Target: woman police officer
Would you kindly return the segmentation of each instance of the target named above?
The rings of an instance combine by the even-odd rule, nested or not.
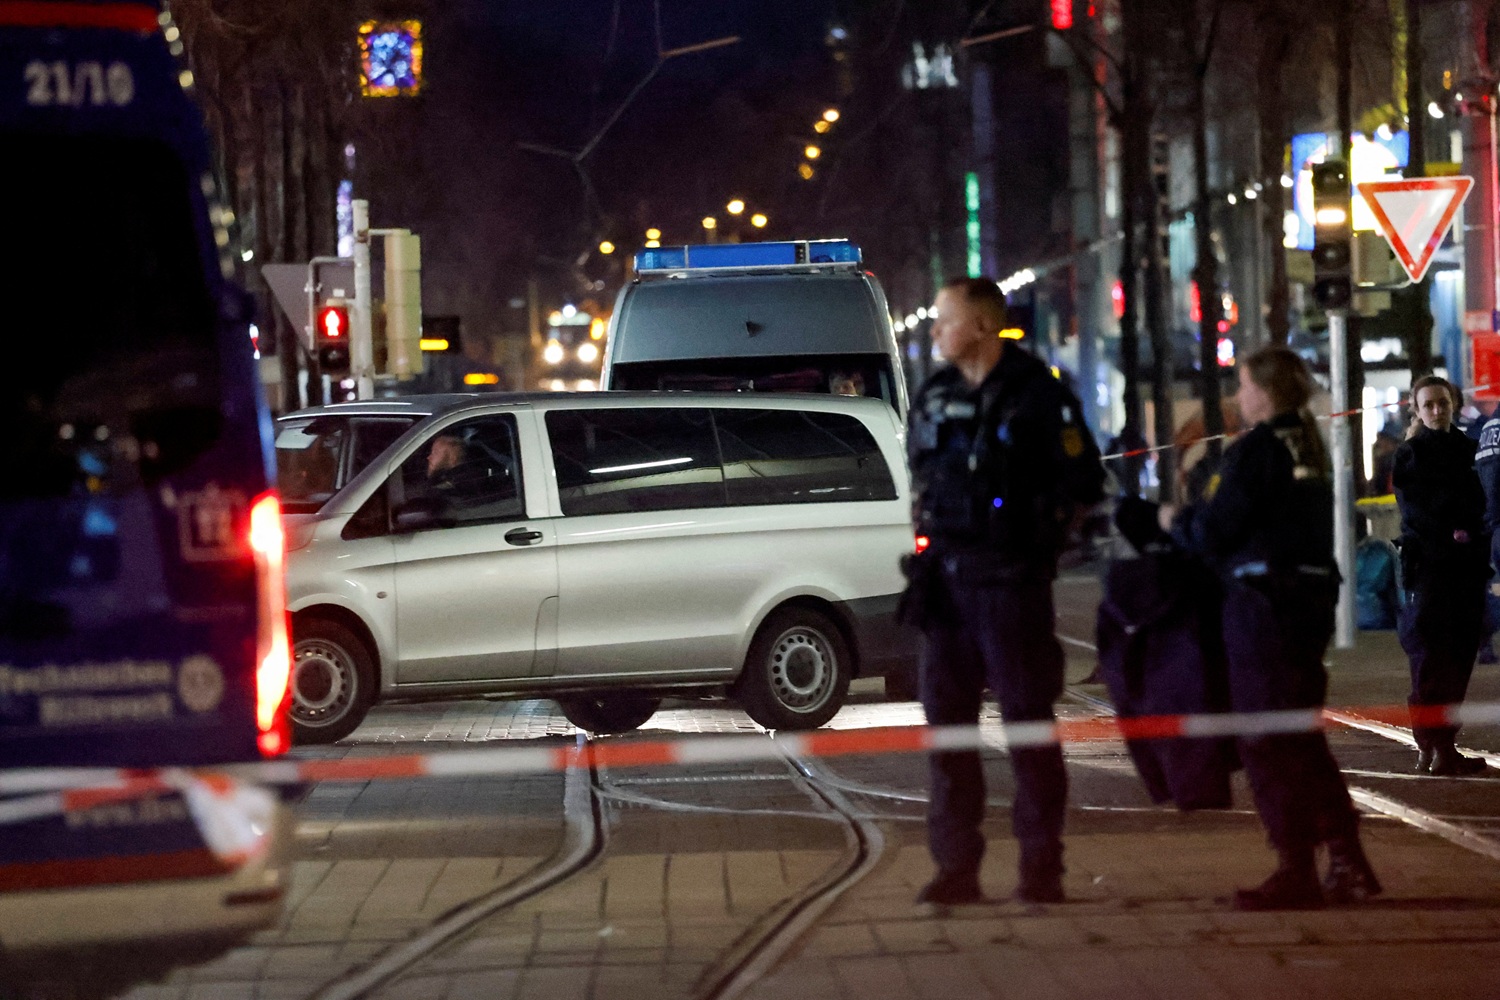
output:
[[[1410,661],[1413,735],[1418,747],[1417,773],[1461,776],[1485,771],[1485,760],[1459,754],[1454,743],[1458,728],[1427,708],[1463,702],[1482,635],[1486,580],[1490,577],[1488,534],[1484,531],[1485,496],[1474,466],[1476,443],[1452,425],[1457,393],[1448,381],[1429,374],[1413,384],[1413,420],[1406,439],[1396,451],[1392,478],[1402,518],[1401,549],[1404,585],[1409,595],[1398,620],[1401,643]]]
[[[1223,626],[1232,710],[1241,713],[1322,707],[1328,682],[1322,658],[1333,631],[1339,580],[1333,557],[1332,492],[1328,455],[1307,405],[1313,382],[1299,357],[1287,348],[1274,346],[1254,353],[1243,362],[1239,401],[1248,430],[1225,451],[1218,475],[1208,484],[1203,501],[1180,509],[1163,505],[1159,520],[1180,545],[1204,559],[1224,581]],[[1361,899],[1382,891],[1359,843],[1356,813],[1322,731],[1241,736],[1238,742],[1256,806],[1280,864],[1263,885],[1235,893],[1234,906],[1244,910],[1296,909]],[[1320,887],[1314,855],[1320,842],[1329,845],[1329,872]]]

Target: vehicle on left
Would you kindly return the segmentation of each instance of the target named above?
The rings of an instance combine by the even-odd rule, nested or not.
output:
[[[0,169],[14,254],[0,271],[1,329],[9,354],[0,378],[0,736],[0,974],[39,950],[163,938],[229,939],[276,920],[287,884],[290,811],[276,793],[210,772],[221,765],[260,761],[286,751],[289,659],[281,517],[272,471],[270,424],[249,339],[250,299],[232,281],[228,212],[217,202],[211,151],[175,25],[156,1],[0,2]]]

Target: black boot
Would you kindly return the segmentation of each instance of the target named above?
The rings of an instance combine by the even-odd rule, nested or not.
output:
[[[982,902],[984,898],[979,882],[977,872],[969,871],[939,871],[937,875],[920,891],[916,899],[916,904],[930,904],[940,906],[972,904]]]
[[[1356,833],[1331,839],[1328,843],[1329,855],[1329,869],[1321,884],[1325,901],[1332,904],[1343,904],[1363,901],[1381,893],[1383,889],[1368,860]]]
[[[1064,901],[1062,878],[1064,871],[1060,844],[1049,844],[1041,848],[1022,848],[1018,881],[1015,897],[1020,901],[1028,903],[1060,903]]]
[[[1258,887],[1236,891],[1233,900],[1234,909],[1244,911],[1319,909],[1325,905],[1322,890],[1319,884],[1312,848],[1280,852],[1280,864],[1270,877]]]
[[[1436,746],[1433,751],[1433,757],[1428,773],[1435,776],[1452,776],[1456,777],[1473,776],[1484,772],[1487,768],[1487,762],[1484,758],[1463,756],[1452,742]]]

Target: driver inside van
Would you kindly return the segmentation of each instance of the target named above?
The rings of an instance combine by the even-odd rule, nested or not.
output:
[[[837,371],[830,375],[829,382],[829,392],[836,395],[859,396],[864,396],[864,378],[859,372],[847,372]]]
[[[451,497],[459,486],[462,476],[462,468],[467,458],[467,446],[460,436],[452,434],[440,434],[432,440],[427,460],[427,487],[438,495]]]

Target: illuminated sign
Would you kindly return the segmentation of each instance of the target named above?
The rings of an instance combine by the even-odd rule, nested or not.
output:
[[[1311,250],[1314,242],[1314,228],[1311,165],[1322,162],[1338,152],[1332,149],[1332,137],[1322,133],[1308,133],[1293,136],[1291,144],[1291,166],[1293,173],[1293,208],[1297,222],[1295,245],[1298,249]],[[1398,178],[1409,161],[1409,135],[1404,132],[1391,132],[1383,127],[1372,139],[1356,132],[1352,138],[1350,151],[1351,199],[1353,195],[1352,185],[1367,181]],[[1354,200],[1352,227],[1357,231],[1373,231],[1377,228],[1374,216],[1362,200]],[[1291,227],[1287,225],[1287,246],[1293,246]]]
[[[421,88],[423,48],[421,22],[414,20],[384,22],[368,21],[361,25],[358,32],[362,94],[367,97],[409,96],[417,94]]]

